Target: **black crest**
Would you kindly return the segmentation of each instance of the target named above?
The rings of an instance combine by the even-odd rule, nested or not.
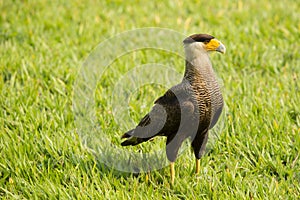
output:
[[[186,38],[183,42],[185,44],[196,42],[208,42],[215,37],[207,34],[194,34]]]

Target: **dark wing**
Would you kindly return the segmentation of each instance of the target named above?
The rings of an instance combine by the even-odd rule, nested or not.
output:
[[[214,114],[213,112],[213,116],[212,121],[210,125],[209,129],[213,128],[217,122],[222,112],[223,106],[222,104],[221,106],[219,106],[216,110]]]
[[[194,109],[194,106],[190,100],[189,89],[188,84],[187,86],[183,83],[175,86],[168,90],[164,95],[159,98],[154,102],[155,104],[152,109],[148,114],[144,116],[135,129],[130,130],[121,137],[124,138],[130,138],[122,143],[123,146],[130,145],[135,145],[142,142],[146,141],[153,137],[157,135],[167,135],[172,134],[178,130],[182,116],[182,112],[187,113],[193,113]]]

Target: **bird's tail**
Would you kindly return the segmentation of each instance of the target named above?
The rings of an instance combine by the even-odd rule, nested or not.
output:
[[[128,139],[124,141],[120,144],[123,146],[127,146],[131,145],[133,146],[146,141],[150,139],[151,138],[140,138],[133,136],[134,134],[135,129],[133,129],[129,131],[124,134],[123,134],[121,138],[123,139],[127,138]]]

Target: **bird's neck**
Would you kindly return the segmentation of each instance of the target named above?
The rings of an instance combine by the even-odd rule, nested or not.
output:
[[[203,52],[199,50],[194,50],[192,51],[186,50],[186,66],[184,76],[184,78],[190,79],[188,77],[198,76],[213,73],[213,71],[209,55],[207,52]]]

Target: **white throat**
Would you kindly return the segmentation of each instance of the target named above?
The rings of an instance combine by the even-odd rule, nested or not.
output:
[[[204,67],[208,65],[209,67],[211,64],[209,57],[209,53],[204,49],[204,45],[201,43],[196,42],[187,44],[184,45],[185,51],[186,60],[194,66],[196,67],[200,67],[202,66]]]

